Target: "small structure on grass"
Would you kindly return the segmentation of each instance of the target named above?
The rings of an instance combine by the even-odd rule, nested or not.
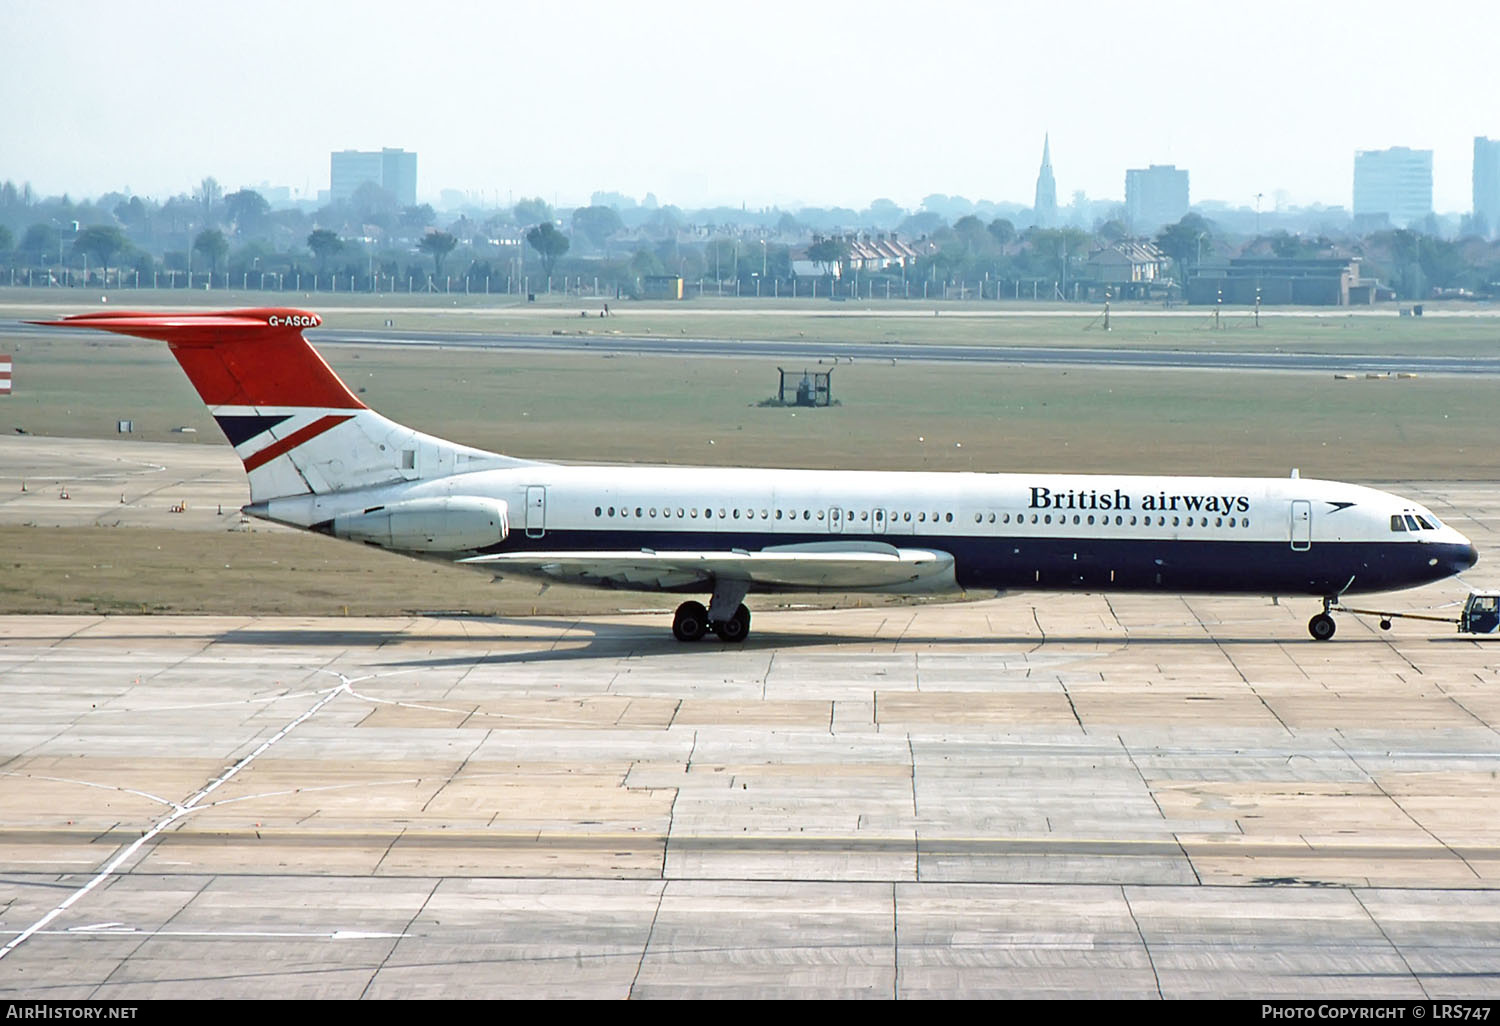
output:
[[[809,407],[826,406],[832,405],[831,387],[831,370],[814,372],[805,370],[800,373],[778,368],[780,379],[778,394],[778,400],[781,405],[793,405]]]

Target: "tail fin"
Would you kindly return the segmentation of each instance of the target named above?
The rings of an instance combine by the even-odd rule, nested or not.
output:
[[[245,465],[253,503],[302,494],[328,494],[405,480],[415,480],[526,462],[444,441],[400,425],[365,407],[302,336],[302,328],[320,325],[318,315],[294,309],[266,308],[207,313],[146,313],[115,311],[84,314],[38,324],[95,329],[165,341]]]

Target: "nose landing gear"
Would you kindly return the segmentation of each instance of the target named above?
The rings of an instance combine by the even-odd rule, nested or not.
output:
[[[1323,603],[1323,612],[1312,617],[1308,624],[1309,633],[1314,640],[1321,641],[1328,641],[1333,637],[1336,631],[1336,623],[1330,614],[1330,610],[1337,600],[1333,598],[1324,598]]]

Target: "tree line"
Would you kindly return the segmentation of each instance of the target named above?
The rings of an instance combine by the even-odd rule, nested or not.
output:
[[[705,224],[671,205],[621,209],[598,202],[561,213],[539,198],[525,198],[502,210],[468,210],[441,227],[431,205],[401,206],[387,190],[366,182],[349,199],[311,211],[274,208],[260,193],[245,188],[228,194],[207,177],[192,194],[157,202],[117,193],[78,203],[65,197],[40,199],[10,182],[0,183],[0,268],[87,267],[105,272],[206,272],[236,280],[259,274],[343,275],[352,281],[391,278],[497,277],[561,273],[636,278],[669,274],[743,283],[789,279],[794,259],[806,259],[829,273],[853,271],[847,232],[836,231],[813,241],[809,225],[790,212],[757,211],[753,231],[730,221],[735,211],[707,211],[726,220]],[[884,224],[917,250],[916,260],[902,267],[857,271],[866,278],[920,280],[937,283],[1041,281],[1059,283],[1061,295],[1082,273],[1089,253],[1133,238],[1159,247],[1176,282],[1186,282],[1204,263],[1234,256],[1353,256],[1403,298],[1421,298],[1436,290],[1489,296],[1500,281],[1500,248],[1476,234],[1451,239],[1405,228],[1352,234],[1234,236],[1195,212],[1145,237],[1134,237],[1120,218],[1105,219],[1091,229],[1020,227],[1009,218],[966,213],[949,221],[932,209],[909,214],[872,205],[860,236],[878,234]]]

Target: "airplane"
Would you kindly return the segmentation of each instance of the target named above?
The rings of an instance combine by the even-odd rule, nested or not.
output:
[[[815,591],[944,594],[964,590],[1251,594],[1321,598],[1323,608],[1307,624],[1312,639],[1331,640],[1343,596],[1415,587],[1460,573],[1475,565],[1479,554],[1469,540],[1415,501],[1364,486],[1292,476],[1286,479],[1030,473],[834,471],[779,469],[565,465],[518,458],[452,443],[394,422],[363,405],[302,335],[322,319],[301,309],[262,308],[191,313],[96,312],[35,324],[93,329],[165,341],[243,462],[251,491],[245,514],[424,559],[453,563],[494,574],[629,590],[708,595],[708,604],[686,600],[674,612],[673,634],[684,643],[715,633],[723,642],[742,643],[750,632],[749,594]]]

